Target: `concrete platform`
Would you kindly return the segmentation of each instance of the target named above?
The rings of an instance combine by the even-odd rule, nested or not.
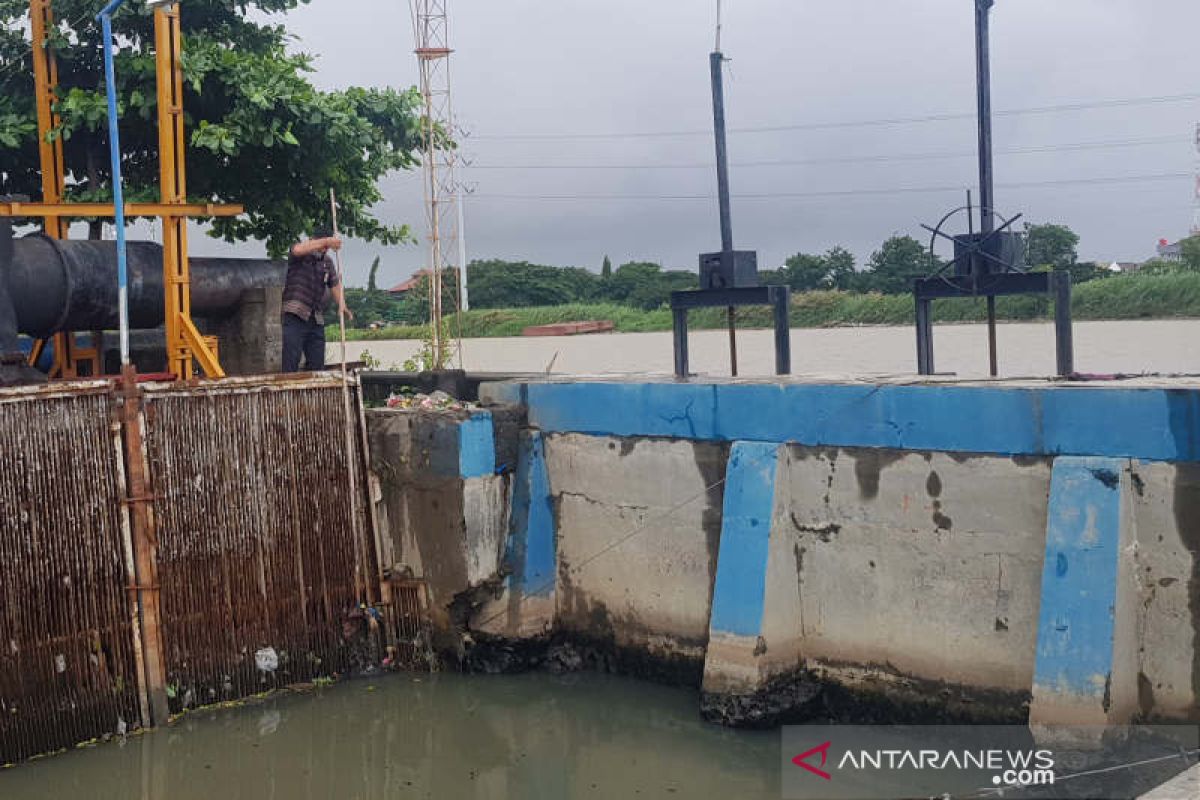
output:
[[[1151,791],[1140,796],[1138,800],[1194,800],[1200,796],[1200,764],[1198,764]]]

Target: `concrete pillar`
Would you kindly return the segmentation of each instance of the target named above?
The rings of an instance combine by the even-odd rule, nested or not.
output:
[[[763,673],[759,661],[764,652],[761,637],[766,593],[770,541],[776,489],[776,473],[780,444],[740,441],[733,444],[727,467],[720,545],[713,594],[708,648],[705,660],[702,690],[702,709],[707,717],[745,721],[749,699],[762,688]]]
[[[277,373],[281,370],[282,350],[282,287],[245,289],[235,310],[228,318],[206,320],[202,327],[205,332],[219,337],[219,353],[221,365],[229,375],[252,375]]]
[[[509,571],[503,596],[481,608],[472,627],[483,632],[513,638],[533,638],[547,634],[554,623],[557,567],[556,525],[543,436],[539,430],[522,431],[511,502],[509,535],[505,563]]]
[[[1115,457],[1057,457],[1052,471],[1030,720],[1031,727],[1045,739],[1060,738],[1050,726],[1120,725],[1130,722],[1137,711],[1136,575],[1130,461]]]

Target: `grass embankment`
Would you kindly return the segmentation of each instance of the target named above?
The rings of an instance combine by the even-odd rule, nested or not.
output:
[[[1161,275],[1119,275],[1074,286],[1072,306],[1075,320],[1109,320],[1200,317],[1200,273],[1178,273]],[[524,327],[582,320],[612,320],[618,332],[666,331],[672,328],[671,312],[664,308],[648,311],[611,304],[576,304],[550,307],[472,310],[461,315],[461,335],[465,338],[520,336]],[[914,311],[910,295],[857,294],[837,291],[819,291],[792,295],[790,318],[792,327],[828,327],[866,325],[911,325]],[[998,318],[1016,321],[1050,319],[1054,306],[1046,296],[1017,296],[997,298]],[[936,300],[933,305],[935,322],[977,322],[986,319],[984,299]],[[424,326],[394,326],[376,330],[354,329],[347,332],[350,339],[363,340],[418,339],[424,335]],[[688,315],[691,329],[711,329],[725,327],[725,309],[700,309]],[[771,327],[771,313],[768,307],[739,308],[740,327]]]

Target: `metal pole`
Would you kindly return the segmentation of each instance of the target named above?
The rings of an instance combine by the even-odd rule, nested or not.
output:
[[[1055,307],[1056,358],[1057,374],[1061,377],[1067,377],[1074,374],[1072,316],[1071,305],[1072,283],[1071,275],[1067,270],[1053,272]]]
[[[677,378],[686,378],[688,374],[688,325],[687,316],[689,311],[685,308],[673,308],[673,334],[675,374]]]
[[[976,10],[976,31],[979,159],[981,203],[981,233],[985,236],[993,232],[994,188],[991,113],[990,46],[990,12],[995,0],[975,0]]]
[[[733,241],[730,202],[725,117],[724,112],[722,65],[724,58],[718,50],[710,54],[710,67],[712,87],[715,143],[717,167],[719,205],[722,251],[727,254],[733,250]]]
[[[124,0],[113,0],[97,15],[102,25],[103,53],[108,111],[108,121],[116,235],[117,239],[118,281],[118,303],[121,364],[126,365],[130,364],[127,264],[124,205],[121,172],[121,160],[112,40],[111,15],[123,4]]]
[[[724,57],[718,49],[710,54],[710,68],[712,88],[715,144],[718,186],[719,213],[723,259],[732,259],[733,244],[724,107],[722,66]],[[736,342],[736,331],[735,310],[730,306],[727,310],[727,323],[729,332],[731,373],[735,378],[738,374]],[[718,20],[718,44],[720,27]]]
[[[469,311],[469,304],[467,280],[467,263],[466,258],[467,254],[465,242],[464,223],[464,200],[461,187],[456,197],[457,213],[457,235],[459,270],[459,288],[461,311]]]
[[[773,308],[776,360],[776,375],[782,375],[791,374],[790,334],[789,309],[790,289],[786,286],[777,286],[770,289]]]
[[[987,317],[990,373],[991,377],[997,377],[998,373],[997,343],[996,330],[996,300],[994,295],[988,295],[986,299],[987,305]]]
[[[917,296],[916,301],[916,324],[918,375],[932,375],[934,371],[933,356],[932,328],[930,323],[931,309],[931,301]]]
[[[727,307],[727,320],[730,350],[731,370],[731,374],[734,378],[738,376],[737,344],[736,341],[736,313],[734,305]]]

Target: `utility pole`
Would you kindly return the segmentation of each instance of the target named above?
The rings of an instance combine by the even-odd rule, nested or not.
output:
[[[975,0],[976,30],[978,129],[978,150],[980,181],[980,233],[982,237],[989,237],[994,231],[994,191],[990,51],[990,15],[994,0]],[[997,332],[996,325],[996,301],[994,295],[988,294],[986,300],[989,359],[989,372],[992,377],[998,376]],[[983,265],[977,264],[973,270]]]
[[[410,0],[416,47],[415,51],[420,69],[420,89],[424,103],[423,135],[424,161],[423,186],[426,206],[430,261],[430,318],[432,342],[432,368],[439,369],[449,362],[449,343],[444,340],[442,297],[446,269],[457,276],[456,293],[460,307],[464,301],[465,265],[461,263],[463,250],[458,246],[462,216],[458,199],[459,189],[455,176],[457,156],[453,143],[454,125],[450,88],[450,56],[447,9],[448,0]]]
[[[1191,231],[1191,236],[1200,236],[1200,123],[1197,123],[1195,133],[1196,163],[1196,170],[1194,186],[1194,200],[1193,219]]]
[[[710,72],[713,106],[715,152],[718,183],[719,218],[722,248],[722,258],[731,259],[734,248],[732,228],[723,83],[722,69],[725,59],[721,50],[721,0],[717,0],[717,19],[714,51],[710,55]],[[727,322],[730,352],[731,374],[737,378],[738,372],[736,336],[736,310],[730,305],[727,309]]]

